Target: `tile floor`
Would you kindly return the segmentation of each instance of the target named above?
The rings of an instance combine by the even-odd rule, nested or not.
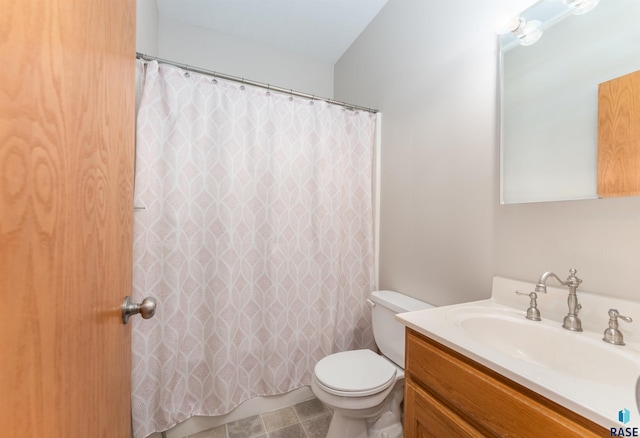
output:
[[[312,399],[295,405],[228,423],[184,438],[325,438],[327,433],[332,415],[331,411],[321,402],[317,399]]]

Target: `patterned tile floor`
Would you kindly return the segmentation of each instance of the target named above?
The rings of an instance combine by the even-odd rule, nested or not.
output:
[[[301,403],[274,411],[269,412],[228,423],[214,428],[191,435],[184,438],[325,438],[327,433],[332,415],[331,411],[321,402],[317,399],[312,399]]]

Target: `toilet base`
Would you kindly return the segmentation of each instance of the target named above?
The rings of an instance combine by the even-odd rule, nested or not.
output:
[[[334,412],[326,438],[402,438],[403,434],[403,429],[401,421],[401,404],[403,397],[404,381],[402,380],[395,384],[394,388],[381,405],[374,406],[369,409],[353,411],[355,410],[343,409],[334,407]]]
[[[367,425],[365,419],[359,418],[348,417],[336,411],[334,412],[326,438],[343,438],[347,437],[360,438],[368,438]]]
[[[383,413],[379,419],[368,428],[368,438],[403,438],[403,428],[400,418],[390,411]]]
[[[403,438],[403,428],[399,418],[391,418],[394,417],[389,411],[383,414],[381,418],[368,426],[366,419],[349,417],[334,411],[334,413],[326,438]]]

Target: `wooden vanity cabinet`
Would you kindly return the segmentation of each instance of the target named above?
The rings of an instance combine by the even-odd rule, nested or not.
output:
[[[571,411],[417,332],[407,327],[406,349],[404,423],[404,438],[448,437],[515,437],[519,438],[560,437],[598,437],[609,436],[609,430]]]

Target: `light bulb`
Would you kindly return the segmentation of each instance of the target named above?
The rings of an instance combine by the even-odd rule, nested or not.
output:
[[[539,40],[542,35],[542,23],[536,20],[527,22],[523,17],[513,18],[509,23],[509,28],[511,33],[518,38],[521,45],[526,46],[532,45]]]

